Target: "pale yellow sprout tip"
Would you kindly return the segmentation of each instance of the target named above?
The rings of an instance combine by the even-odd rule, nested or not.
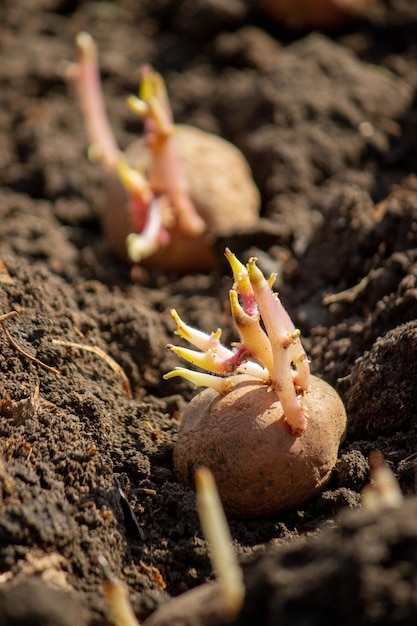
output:
[[[196,468],[195,476],[197,499],[197,508],[204,536],[209,545],[212,566],[218,581],[226,612],[230,616],[236,615],[241,608],[245,593],[242,571],[232,548],[232,540],[227,522],[217,489],[213,475],[207,467]]]
[[[388,465],[380,452],[374,451],[370,456],[369,460],[370,464],[370,475],[371,481],[363,489],[361,494],[363,507],[370,510],[380,510],[386,508],[395,508],[401,506],[404,499],[399,483],[395,475]]]
[[[182,322],[180,317],[176,310],[177,309],[170,309],[170,314],[176,323],[178,323],[177,320],[180,322]]]
[[[136,169],[131,168],[128,164],[121,156],[117,163],[117,172],[120,179],[123,185],[128,191],[135,192],[141,192],[148,191],[149,186],[144,176]]]
[[[267,281],[270,288],[272,289],[273,286],[275,282],[277,277],[277,273],[272,273],[268,279]]]
[[[116,626],[140,626],[140,622],[136,618],[129,600],[129,596],[127,587],[113,575],[110,569],[108,561],[103,555],[98,555],[98,562],[102,569],[105,578],[102,582],[102,586],[105,598],[112,622]]]
[[[235,280],[238,280],[239,275],[244,276],[247,272],[245,265],[239,261],[235,254],[231,252],[229,248],[225,248],[225,255],[231,267]]]
[[[81,31],[76,38],[76,44],[79,51],[86,55],[96,55],[97,50],[96,45],[92,37],[89,33],[85,31]]]
[[[144,66],[142,69],[142,75],[139,92],[139,98],[146,103],[150,101],[153,97],[157,99],[165,92],[165,84],[160,74],[148,66]]]
[[[257,257],[251,257],[248,262],[246,266],[248,273],[250,281],[252,285],[262,283],[263,281],[268,282],[265,278],[262,272],[257,265]]]
[[[213,340],[220,341],[221,336],[222,332],[222,331],[219,327],[216,331],[211,333],[211,337]]]
[[[181,367],[177,367],[167,373],[162,377],[166,380],[176,377],[181,377],[195,385],[197,387],[206,387],[211,388],[223,395],[229,391],[233,386],[233,381],[231,379],[191,370]]]
[[[157,241],[149,240],[142,235],[137,233],[129,233],[126,238],[126,247],[127,255],[131,262],[138,264],[144,259],[149,257],[157,251],[159,247]]]
[[[146,102],[135,96],[131,95],[126,99],[127,106],[130,110],[141,118],[147,115],[149,111],[149,106]]]

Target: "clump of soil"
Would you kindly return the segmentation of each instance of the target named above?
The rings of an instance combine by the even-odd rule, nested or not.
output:
[[[347,403],[349,423],[337,468],[324,493],[301,507],[266,520],[230,522],[239,559],[260,559],[247,573],[248,601],[237,623],[275,623],[290,614],[293,623],[324,621],[322,607],[342,624],[352,615],[359,624],[404,623],[414,604],[408,589],[415,577],[412,530],[407,520],[414,518],[414,499],[391,516],[370,517],[360,510],[360,491],[367,478],[367,454],[376,447],[383,453],[407,494],[415,494],[415,454],[413,352],[417,307],[416,222],[417,198],[415,145],[417,64],[415,57],[417,10],[413,1],[378,0],[369,13],[339,32],[293,34],[269,24],[254,2],[189,1],[96,3],[59,0],[7,0],[2,6],[2,40],[0,72],[0,262],[0,313],[18,312],[0,328],[0,499],[0,623],[13,623],[9,608],[23,592],[27,601],[14,623],[69,623],[60,594],[67,595],[78,624],[107,625],[110,619],[103,599],[98,555],[105,555],[114,573],[127,584],[134,609],[141,620],[166,600],[207,581],[212,576],[206,545],[200,530],[192,490],[177,483],[171,461],[180,412],[194,393],[185,382],[161,380],[175,362],[163,349],[174,331],[167,311],[174,307],[190,323],[207,331],[223,326],[225,343],[236,339],[226,309],[231,277],[225,266],[216,272],[178,277],[159,270],[131,270],[114,259],[102,240],[97,216],[104,198],[100,169],[88,162],[81,114],[65,82],[63,62],[75,59],[74,37],[81,29],[92,33],[101,51],[103,80],[111,121],[123,149],[142,131],[125,107],[125,95],[136,92],[138,65],[149,62],[166,77],[176,120],[218,133],[238,145],[249,162],[262,197],[261,220],[248,232],[215,242],[220,258],[226,244],[244,261],[256,254],[263,272],[277,272],[280,296],[301,330],[314,373],[334,385]],[[130,384],[130,391],[114,363],[119,364]],[[341,520],[341,510],[356,509]],[[342,616],[343,598],[350,607]],[[261,557],[272,546],[273,556]]]

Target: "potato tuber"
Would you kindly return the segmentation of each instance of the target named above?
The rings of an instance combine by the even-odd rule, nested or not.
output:
[[[174,453],[174,467],[180,481],[192,486],[195,469],[201,465],[207,466],[213,473],[226,513],[233,517],[265,517],[300,504],[316,495],[328,481],[337,459],[337,452],[346,427],[346,413],[342,402],[336,391],[325,382],[310,374],[308,360],[300,342],[300,335],[271,286],[275,277],[266,280],[253,257],[244,267],[230,251],[225,251],[233,271],[235,282],[230,294],[232,316],[241,340],[230,349],[220,343],[221,330],[209,335],[188,326],[172,311],[179,335],[200,351],[169,345],[170,350],[194,365],[207,370],[209,374],[176,367],[164,377],[181,376],[199,386],[211,387],[196,396],[184,410]]]
[[[216,265],[211,245],[213,237],[243,230],[257,221],[260,203],[260,195],[251,177],[249,165],[236,147],[217,136],[189,126],[174,126],[168,97],[162,77],[148,67],[142,67],[139,98],[131,96],[128,100],[129,108],[144,120],[144,137],[133,143],[124,153],[120,152],[106,115],[98,68],[96,47],[90,35],[81,32],[77,37],[78,61],[70,70],[70,76],[75,84],[83,111],[90,143],[89,155],[102,161],[106,176],[106,202],[100,217],[105,238],[112,251],[125,260],[180,272],[207,270]]]
[[[317,28],[328,29],[341,26],[353,19],[361,16],[376,0],[258,0],[260,6],[271,18],[289,28],[295,30]]]

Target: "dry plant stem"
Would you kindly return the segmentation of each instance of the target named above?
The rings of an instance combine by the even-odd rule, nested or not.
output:
[[[232,539],[227,522],[216,487],[213,476],[209,469],[205,467],[196,468],[195,476],[197,499],[197,508],[204,536],[209,545],[212,567],[220,586],[220,593],[222,594],[226,613],[230,616],[237,615],[242,605],[245,592],[242,572],[232,548]]]
[[[58,378],[61,376],[58,370],[44,363],[40,360],[35,357],[24,350],[18,345],[10,334],[5,324],[5,321],[14,317],[18,314],[15,310],[7,313],[0,316],[0,324],[8,340],[14,349],[26,358],[30,360],[44,369],[54,374]]]
[[[124,391],[130,400],[133,397],[130,382],[127,376],[119,364],[111,357],[100,348],[96,346],[89,346],[89,345],[72,342],[63,341],[55,339],[51,341],[55,345],[59,345],[71,349],[75,349],[93,353],[106,362],[109,367],[121,378]]]
[[[0,315],[0,322],[2,323],[9,319],[10,319],[18,315],[17,311],[10,311],[10,312]]]
[[[107,560],[104,556],[100,555],[97,560],[103,571],[105,578],[102,583],[103,591],[114,626],[140,626],[140,622],[137,620],[130,603],[126,586],[121,583],[112,573],[108,564]]]
[[[383,268],[378,268],[370,271],[368,275],[361,279],[356,285],[352,287],[337,293],[325,295],[322,300],[323,305],[328,306],[336,303],[343,302],[353,303],[359,297],[372,281],[383,275]]]

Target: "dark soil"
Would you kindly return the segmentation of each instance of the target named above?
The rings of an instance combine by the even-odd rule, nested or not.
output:
[[[209,580],[212,572],[196,512],[194,492],[176,483],[171,459],[181,410],[194,392],[186,382],[161,380],[176,360],[164,351],[174,332],[168,309],[175,307],[186,321],[210,332],[222,325],[226,338],[236,338],[227,311],[230,272],[225,265],[209,275],[170,276],[160,271],[131,270],[112,257],[101,237],[97,213],[103,201],[102,170],[86,159],[86,138],[76,98],[64,80],[66,62],[74,60],[76,33],[86,29],[97,41],[109,114],[122,149],[142,130],[125,105],[125,96],[137,91],[138,67],[145,62],[154,65],[166,77],[176,119],[218,133],[235,143],[247,157],[262,195],[262,219],[252,232],[215,242],[221,259],[226,244],[244,260],[255,253],[263,270],[278,272],[277,288],[301,333],[315,373],[331,383],[346,401],[349,424],[336,472],[323,494],[303,507],[264,521],[230,521],[237,554],[245,565],[248,595],[237,624],[413,624],[417,613],[417,541],[415,499],[389,514],[373,515],[361,509],[360,491],[368,477],[368,452],[380,449],[407,494],[414,494],[417,411],[417,177],[417,101],[417,4],[412,0],[379,0],[361,20],[329,33],[291,32],[272,24],[248,1],[186,0],[98,2],[57,0],[3,0],[0,9],[0,260],[11,274],[0,282],[0,313],[19,312],[4,324],[19,347],[59,372],[59,376],[19,352],[2,330],[0,334],[0,499],[0,624],[109,624],[97,556],[105,555],[113,572],[127,584],[134,611],[142,620],[164,601]],[[60,345],[55,340],[99,347],[116,361],[130,380],[132,399],[118,374],[97,354]]]

